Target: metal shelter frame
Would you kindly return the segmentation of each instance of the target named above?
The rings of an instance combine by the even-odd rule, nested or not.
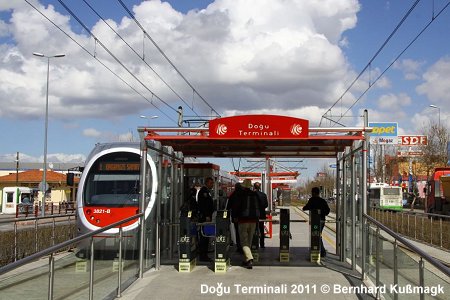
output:
[[[267,138],[259,136],[228,136],[222,132],[223,136],[218,136],[210,131],[211,124],[206,128],[158,127],[139,127],[138,131],[141,138],[142,152],[145,153],[149,147],[155,149],[154,144],[159,143],[165,147],[173,149],[174,153],[179,153],[178,158],[187,157],[261,157],[265,158],[274,157],[323,158],[336,158],[337,169],[336,176],[337,200],[337,228],[336,249],[341,261],[347,261],[352,265],[352,269],[359,269],[364,277],[365,255],[365,247],[364,220],[362,216],[367,213],[367,172],[368,134],[373,129],[368,127],[368,118],[367,111],[364,111],[364,127],[323,128],[307,128],[307,136],[298,137],[294,136],[271,137]],[[266,178],[265,186],[270,186],[270,179]],[[157,244],[161,237],[157,227]],[[239,116],[239,123],[246,116]],[[159,257],[155,266],[159,267]],[[275,120],[278,116],[269,116]],[[260,114],[258,120],[262,120]],[[159,160],[160,166],[163,160]],[[250,121],[252,116],[248,116]],[[161,208],[158,204],[157,209]]]

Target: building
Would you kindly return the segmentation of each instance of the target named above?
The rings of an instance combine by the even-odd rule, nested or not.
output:
[[[21,169],[11,168],[14,163],[0,163],[0,175],[0,189],[3,195],[3,187],[10,187],[19,186],[32,188],[36,193],[35,200],[41,201],[43,196],[39,186],[42,181],[43,175],[43,171],[38,169],[27,169],[34,166],[33,163],[22,164]],[[47,170],[46,179],[49,188],[46,195],[46,201],[55,203],[75,201],[76,191],[79,181],[80,172],[75,172],[76,174],[73,186],[67,186],[67,174],[69,168],[76,168],[70,164],[61,164],[57,167],[63,167],[65,170]],[[37,165],[42,167],[42,163]]]

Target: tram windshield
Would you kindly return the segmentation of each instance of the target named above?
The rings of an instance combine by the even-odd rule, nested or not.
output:
[[[85,204],[93,206],[112,206],[116,207],[133,206],[138,206],[139,199],[140,173],[140,164],[138,155],[131,157],[127,155],[128,157],[116,153],[116,155],[106,156],[101,160],[96,162],[90,171],[86,179],[84,191],[83,192]]]

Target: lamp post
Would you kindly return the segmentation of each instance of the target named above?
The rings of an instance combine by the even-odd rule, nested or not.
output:
[[[440,107],[439,107],[435,105],[432,104],[428,106],[432,108],[438,109],[438,124],[440,128]]]
[[[45,120],[44,143],[44,153],[43,174],[43,178],[41,184],[41,190],[43,194],[41,206],[41,215],[45,217],[45,202],[47,187],[46,179],[47,167],[47,147],[48,125],[48,107],[49,85],[49,68],[50,58],[57,58],[64,57],[66,54],[59,54],[51,56],[47,56],[41,53],[33,52],[35,56],[47,58],[47,74],[46,97],[46,101]]]
[[[146,119],[148,120],[148,124],[149,126],[149,122],[151,119],[155,119],[159,117],[155,115],[153,116],[149,116],[141,115],[140,118]]]

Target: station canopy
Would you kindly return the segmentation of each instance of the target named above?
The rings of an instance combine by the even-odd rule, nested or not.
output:
[[[155,140],[166,146],[170,146],[176,151],[182,152],[184,156],[201,157],[292,157],[315,158],[335,158],[337,154],[344,151],[346,146],[350,146],[356,141],[364,139],[364,135],[368,128],[343,127],[337,128],[310,128],[308,120],[285,116],[271,115],[242,115],[209,120],[208,127],[190,128],[192,127],[156,128],[142,127],[137,130],[144,133],[144,140]]]

